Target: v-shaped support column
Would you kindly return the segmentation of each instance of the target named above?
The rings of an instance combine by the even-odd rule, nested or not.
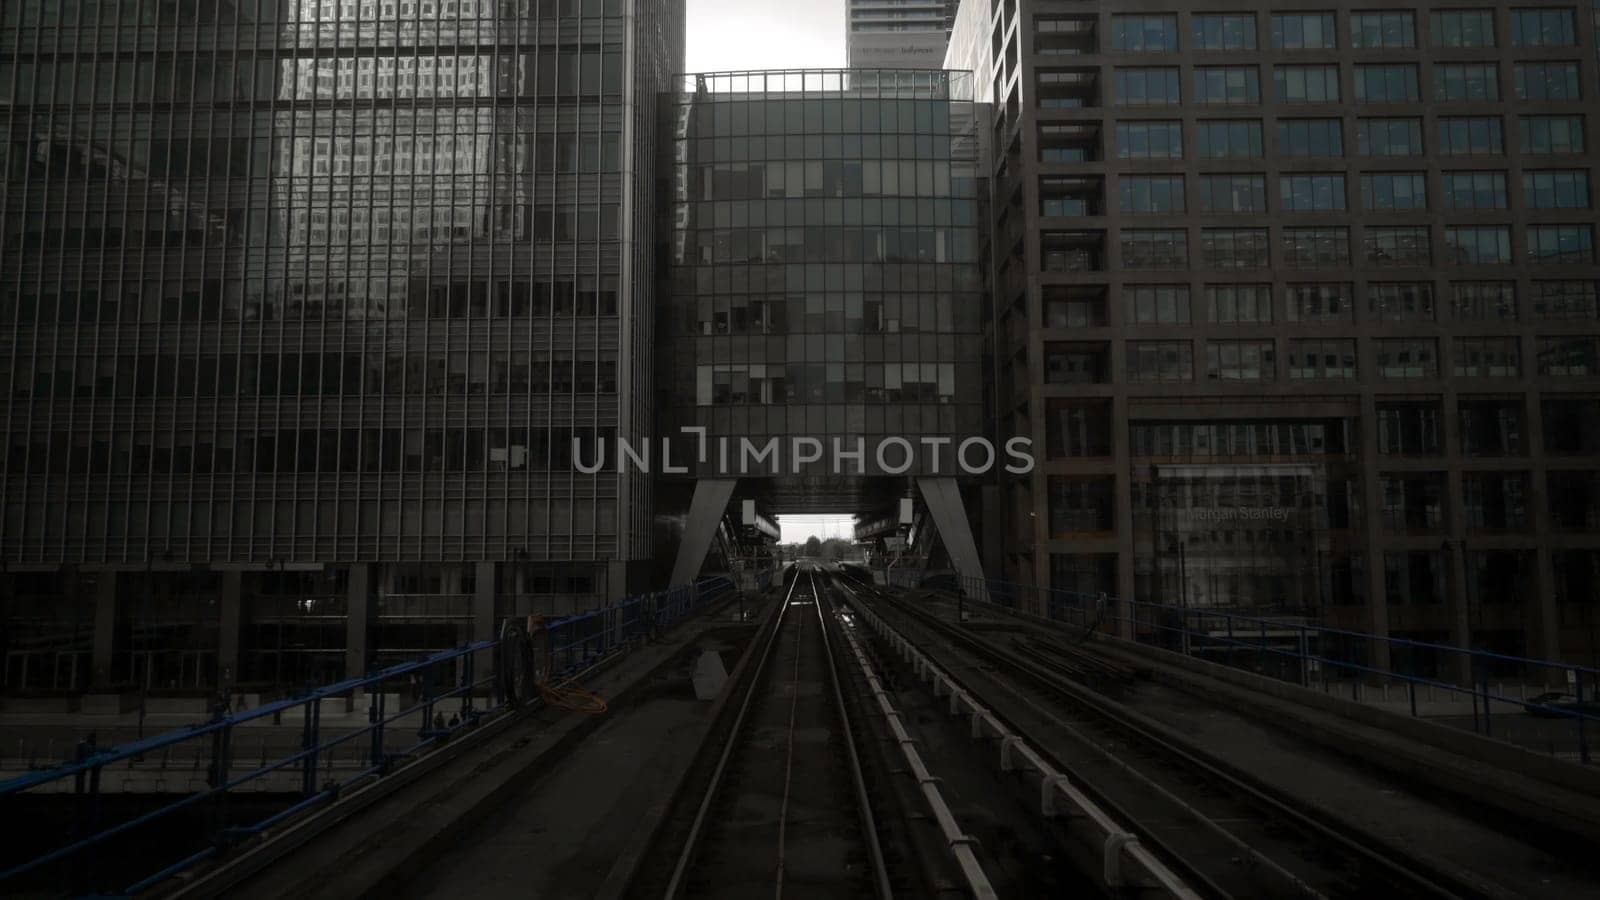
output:
[[[700,479],[696,483],[688,517],[668,587],[673,587],[690,583],[696,578],[708,552],[720,521],[726,510],[737,483],[737,479]]]
[[[917,483],[937,527],[945,548],[960,576],[981,581],[984,576],[981,560],[970,527],[959,488],[953,478],[922,477],[917,479]]]

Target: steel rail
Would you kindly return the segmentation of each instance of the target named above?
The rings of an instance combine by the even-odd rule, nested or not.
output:
[[[822,610],[823,594],[818,588],[814,572],[812,578],[816,609],[828,667],[829,678],[850,764],[851,776],[869,852],[874,868],[874,878],[879,897],[883,900],[893,897],[893,893],[866,785],[847,706],[844,701],[833,645],[828,635],[828,621]]]
[[[968,888],[975,900],[995,900],[998,896],[972,847],[974,840],[962,830],[941,793],[938,779],[930,773],[916,748],[914,739],[906,732],[899,712],[893,705],[879,676],[849,628],[842,632],[912,775],[918,783],[919,788],[937,824],[967,883]]]
[[[889,601],[935,630],[994,662],[1006,665],[1045,688],[1059,694],[1144,743],[1153,746],[1204,777],[1211,778],[1310,833],[1327,839],[1355,858],[1378,866],[1389,878],[1440,898],[1491,897],[1482,885],[1379,842],[1366,833],[1320,815],[1280,789],[1230,771],[1174,739],[1149,728],[1126,706],[1081,686],[1058,674],[1040,671],[1040,665],[920,612],[891,596]],[[1046,711],[1038,710],[1057,725],[1077,735],[1080,731]],[[1226,829],[1202,816],[1202,823],[1218,832]],[[1299,877],[1289,875],[1293,884],[1310,889]],[[1273,871],[1288,874],[1281,864],[1271,863]],[[1250,855],[1259,862],[1266,860],[1257,850]]]
[[[1181,900],[1200,900],[1201,894],[1139,840],[1130,828],[1116,820],[1074,783],[1073,779],[1050,763],[1001,718],[978,701],[975,695],[934,663],[905,636],[856,599],[850,605],[910,663],[919,678],[930,682],[935,696],[939,696],[941,683],[947,690],[951,715],[966,713],[970,716],[972,738],[985,737],[985,727],[999,740],[1001,771],[1029,767],[1040,776],[1040,813],[1048,819],[1062,814],[1057,801],[1065,801],[1074,818],[1092,823],[1102,837],[1103,880],[1112,888],[1131,886],[1123,873],[1122,859],[1126,857],[1151,880],[1152,885]],[[841,583],[847,598],[855,598],[857,592]]]

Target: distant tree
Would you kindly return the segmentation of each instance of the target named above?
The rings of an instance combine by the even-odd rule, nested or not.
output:
[[[817,557],[822,555],[822,542],[817,536],[813,535],[807,539],[804,545],[804,552],[806,556],[813,557]]]
[[[826,559],[841,560],[847,557],[851,542],[838,538],[831,538],[823,543],[822,554]]]

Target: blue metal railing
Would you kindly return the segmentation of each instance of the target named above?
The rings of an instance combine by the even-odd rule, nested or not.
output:
[[[157,843],[176,857],[154,872],[113,892],[137,894],[286,820],[328,802],[363,780],[382,776],[465,730],[505,713],[526,700],[496,664],[512,654],[504,638],[474,642],[237,713],[219,708],[208,721],[110,748],[81,742],[73,760],[0,782],[0,799],[54,791],[75,794],[73,837],[61,845],[17,863],[0,856],[0,893],[8,893],[23,880],[56,874],[57,866],[72,883],[71,893],[108,894],[104,883],[117,875],[96,876],[96,855],[115,850],[118,842],[146,838],[158,828]],[[630,598],[592,612],[546,621],[552,676],[576,673],[673,625],[734,588],[727,578],[712,578],[696,584]],[[208,751],[205,788],[107,825],[103,785],[112,767],[125,766],[132,772],[149,755],[165,756],[175,747],[194,742],[196,763]],[[261,761],[238,772],[241,727],[299,718],[300,739],[269,763],[263,740]],[[229,824],[228,800],[246,786],[293,795],[280,809],[246,824]],[[325,725],[323,713],[332,704],[347,704],[366,694],[366,723],[352,728],[341,723]],[[172,836],[173,823],[194,812],[204,812],[212,827],[185,842]],[[356,762],[352,770],[334,774],[333,757],[344,746]]]
[[[1492,737],[1496,736],[1491,701],[1551,717],[1572,720],[1578,761],[1591,762],[1588,729],[1600,721],[1600,668],[1380,635],[1280,618],[1143,601],[1122,601],[1105,595],[1032,587],[1001,580],[956,578],[961,601],[1000,606],[1011,612],[1036,617],[1081,629],[1129,633],[1138,641],[1310,686],[1318,681],[1325,692],[1332,689],[1329,672],[1347,674],[1353,699],[1360,699],[1362,683],[1404,685],[1411,716],[1417,716],[1418,688],[1472,702],[1473,731]],[[1573,703],[1558,706],[1491,690],[1490,677],[1494,671],[1516,671],[1536,684],[1561,686],[1573,694]],[[1365,662],[1368,648],[1385,647],[1391,660],[1431,657],[1442,671],[1453,661],[1465,677],[1456,682]],[[920,584],[921,572],[892,570],[888,579],[896,586],[910,588]],[[1336,655],[1329,650],[1343,650],[1349,655]],[[952,579],[938,580],[946,587]]]

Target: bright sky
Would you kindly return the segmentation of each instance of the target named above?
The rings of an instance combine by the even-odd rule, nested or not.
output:
[[[845,64],[844,0],[688,0],[687,53],[688,73],[791,68],[842,68]]]
[[[849,515],[785,515],[778,517],[782,543],[802,543],[815,534],[821,541],[831,537],[853,540],[854,518]]]

